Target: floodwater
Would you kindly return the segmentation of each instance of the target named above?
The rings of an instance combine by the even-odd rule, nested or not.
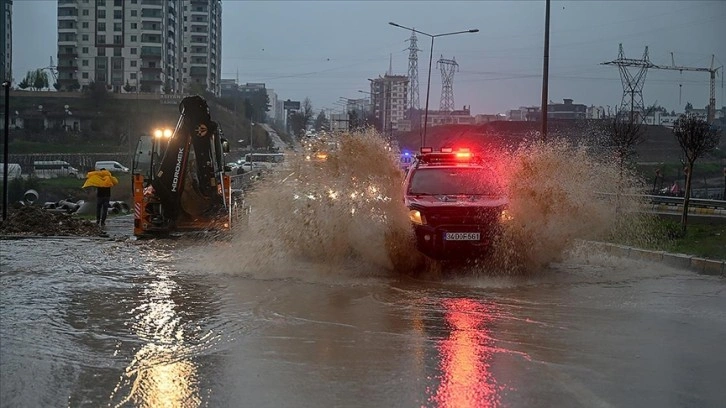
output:
[[[325,163],[300,160],[270,178],[248,196],[249,220],[238,224],[232,239],[211,241],[196,239],[157,240],[31,239],[0,242],[0,407],[202,407],[685,407],[722,407],[726,397],[726,280],[657,265],[609,258],[572,245],[582,239],[596,239],[623,226],[635,226],[624,232],[638,236],[642,224],[621,216],[634,214],[635,203],[603,201],[596,193],[613,187],[624,191],[638,187],[608,162],[591,159],[587,151],[556,142],[526,147],[493,164],[506,180],[512,216],[494,250],[494,263],[451,268],[444,277],[434,273],[408,277],[422,265],[412,246],[408,209],[404,209],[397,158],[379,134],[344,135]],[[132,228],[128,216],[109,219],[108,227],[128,236]]]
[[[726,371],[726,280],[597,254],[574,253],[529,278],[474,276],[425,281],[374,273],[363,275],[304,261],[273,273],[223,272],[208,256],[233,247],[231,242],[99,240],[89,239],[30,239],[0,242],[0,406],[5,407],[114,406],[167,407],[549,407],[640,406],[645,407],[724,406]]]

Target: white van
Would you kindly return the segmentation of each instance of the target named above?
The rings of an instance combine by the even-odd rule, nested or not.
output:
[[[68,162],[59,160],[54,160],[50,161],[33,161],[33,170],[36,177],[41,178],[72,177],[81,177],[79,170],[71,166]]]
[[[113,173],[115,172],[128,173],[130,172],[130,169],[116,161],[97,161],[95,164],[95,170],[101,170],[103,167]]]

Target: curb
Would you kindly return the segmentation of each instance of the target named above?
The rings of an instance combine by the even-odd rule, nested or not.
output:
[[[595,241],[585,241],[585,243],[607,254],[626,258],[659,263],[676,268],[690,270],[703,275],[726,277],[726,261],[716,260],[697,257],[690,255],[671,253],[660,251],[647,250],[638,248],[621,245]]]

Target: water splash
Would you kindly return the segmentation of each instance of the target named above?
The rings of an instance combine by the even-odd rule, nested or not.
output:
[[[230,269],[248,271],[275,270],[287,275],[291,269],[325,270],[333,273],[344,269],[355,274],[422,273],[437,275],[442,269],[440,264],[426,260],[415,250],[412,232],[402,194],[403,174],[399,166],[399,154],[377,131],[341,134],[330,144],[337,147],[327,152],[327,160],[316,160],[314,155],[292,154],[287,157],[285,168],[270,175],[250,193],[247,200],[252,210],[248,224],[238,227],[231,258],[226,259]],[[537,271],[551,262],[560,260],[578,239],[598,239],[626,230],[633,236],[643,235],[636,211],[641,202],[626,193],[637,191],[641,186],[634,174],[619,168],[615,161],[595,157],[587,148],[562,140],[524,143],[515,149],[488,152],[487,160],[502,177],[510,198],[509,211],[511,217],[494,243],[493,254],[469,268],[476,274],[509,275]]]
[[[647,218],[639,214],[641,201],[637,196],[631,195],[642,188],[635,174],[605,157],[595,157],[586,146],[574,144],[561,139],[547,142],[524,143],[510,155],[503,154],[499,164],[501,173],[505,175],[510,199],[509,209],[512,219],[505,224],[503,232],[496,242],[493,263],[489,265],[497,273],[515,273],[537,270],[551,262],[560,260],[576,240],[597,240],[637,224],[636,220]],[[641,234],[637,229],[631,229],[632,234]]]
[[[249,224],[239,228],[238,233],[246,262],[249,268],[265,267],[276,270],[298,268],[305,262],[313,263],[317,269],[339,270],[344,263],[350,271],[351,262],[360,274],[378,274],[410,267],[419,256],[415,251],[406,209],[403,204],[402,187],[403,173],[399,167],[397,151],[389,146],[380,134],[372,130],[361,132],[340,134],[334,142],[335,148],[327,151],[327,160],[318,160],[315,155],[291,154],[286,157],[286,166],[265,178],[248,197],[251,212]]]

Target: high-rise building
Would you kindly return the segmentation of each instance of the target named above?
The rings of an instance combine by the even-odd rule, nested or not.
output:
[[[269,110],[267,113],[267,117],[270,122],[274,121],[277,117],[277,113],[278,99],[277,93],[272,89],[267,89],[267,93],[269,100]]]
[[[221,0],[183,0],[183,47],[182,51],[183,57],[183,89],[190,87],[206,89],[216,95],[220,95],[221,89],[221,17],[222,9]]]
[[[392,131],[398,129],[398,122],[404,119],[408,89],[408,77],[403,75],[393,75],[387,74],[381,77],[371,80],[370,89],[372,110],[375,117],[379,124],[379,129],[385,134],[390,136]]]
[[[106,85],[111,92],[125,92],[184,93],[190,91],[195,83],[201,85],[203,89],[219,94],[219,74],[221,51],[220,31],[221,11],[220,0],[58,0],[58,82],[62,90],[83,89],[93,83]],[[202,59],[214,74],[207,73],[203,75],[192,68],[201,64]],[[213,55],[213,60],[202,58],[202,50],[208,55]],[[202,36],[202,27],[207,26],[207,34]],[[214,12],[214,24],[208,22]],[[196,31],[198,36],[186,35]],[[209,43],[204,44],[198,43],[203,39]],[[195,20],[207,20],[206,24]]]
[[[12,80],[12,8],[13,0],[0,0],[0,10],[2,13],[2,20],[0,26],[1,49],[2,61],[0,65],[0,81],[8,80]]]

